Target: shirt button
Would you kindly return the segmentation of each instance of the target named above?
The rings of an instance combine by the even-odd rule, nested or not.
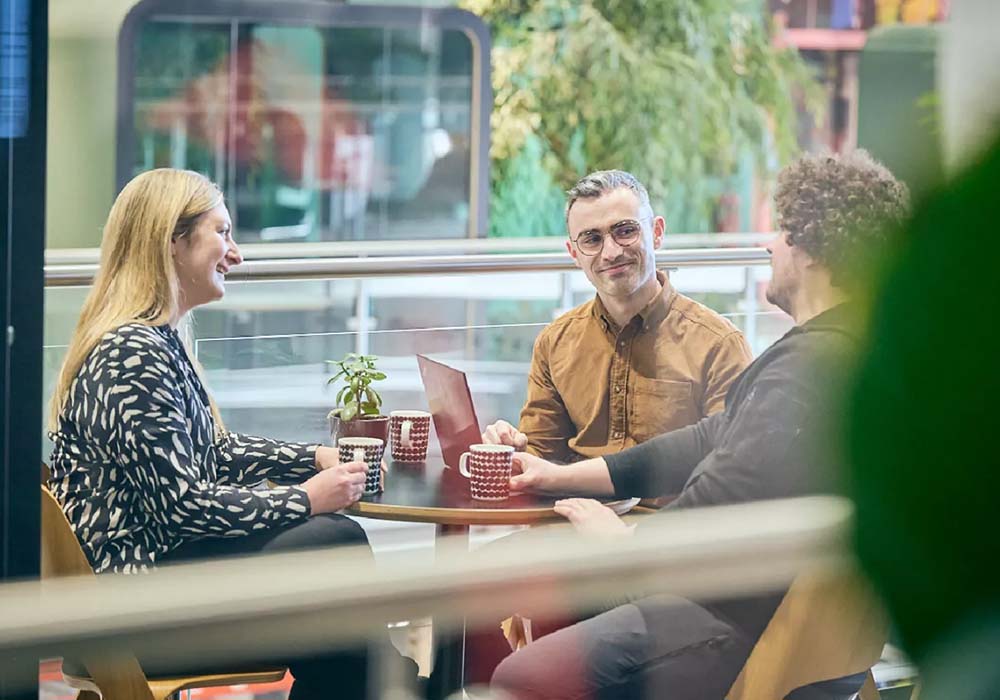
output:
[[[623,388],[621,384],[615,386],[615,391],[619,393],[623,391]]]
[[[616,431],[616,432],[613,433],[613,438],[618,439],[619,439],[623,436],[622,435],[621,433]]]

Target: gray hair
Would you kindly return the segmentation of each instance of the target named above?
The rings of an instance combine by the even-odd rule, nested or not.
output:
[[[641,211],[645,210],[644,215],[652,217],[653,213],[648,193],[645,187],[635,176],[628,172],[620,170],[604,170],[590,173],[579,180],[567,193],[567,200],[565,212],[567,223],[570,210],[578,199],[595,199],[620,188],[630,190],[635,194],[639,201]]]

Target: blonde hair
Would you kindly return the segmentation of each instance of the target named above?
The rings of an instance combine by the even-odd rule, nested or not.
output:
[[[58,419],[67,401],[72,384],[87,357],[106,333],[128,323],[156,326],[168,323],[177,314],[179,285],[172,257],[172,240],[191,233],[201,216],[223,203],[223,195],[218,186],[201,174],[192,171],[162,168],[142,173],[131,180],[118,195],[112,207],[103,231],[99,269],[84,303],[61,369],[50,405],[49,426],[52,431],[58,430]],[[211,410],[219,430],[224,429],[215,403],[210,398]]]

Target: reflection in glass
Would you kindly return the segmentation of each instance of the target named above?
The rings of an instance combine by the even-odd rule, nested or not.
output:
[[[240,242],[439,238],[469,235],[471,144],[472,46],[464,32],[431,28],[276,26],[238,21],[216,24],[153,20],[143,25],[137,39],[133,105],[135,144],[131,175],[158,166],[193,168],[210,176],[226,191]]]

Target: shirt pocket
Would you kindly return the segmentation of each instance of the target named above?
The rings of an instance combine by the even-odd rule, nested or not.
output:
[[[636,442],[642,442],[667,432],[693,424],[701,418],[700,411],[694,400],[693,383],[688,381],[654,379],[638,376],[634,378],[629,410],[629,433]]]

